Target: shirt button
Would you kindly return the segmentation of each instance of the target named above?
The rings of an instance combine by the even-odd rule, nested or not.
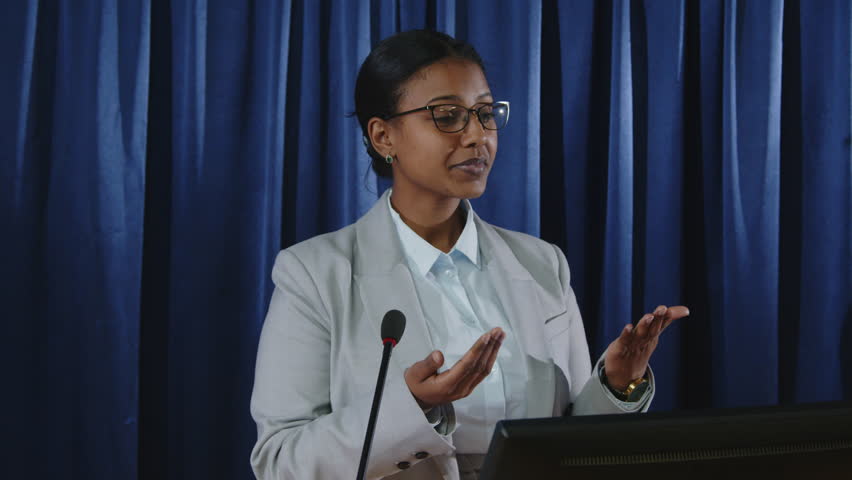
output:
[[[423,451],[415,453],[415,457],[416,459],[421,460],[426,458],[430,455],[428,454],[430,453]]]
[[[409,468],[411,464],[409,462],[405,461],[401,461],[396,465],[399,469],[404,470]]]

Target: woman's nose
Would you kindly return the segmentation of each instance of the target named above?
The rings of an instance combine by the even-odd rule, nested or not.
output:
[[[488,130],[486,130],[480,121],[478,115],[474,112],[470,112],[468,122],[464,129],[462,131],[462,144],[465,146],[475,146],[484,143],[488,135]]]

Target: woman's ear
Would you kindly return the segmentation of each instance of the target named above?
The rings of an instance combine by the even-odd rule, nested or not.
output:
[[[377,117],[373,117],[368,122],[368,134],[374,150],[383,157],[392,154],[393,144],[390,136],[389,127],[385,120],[383,120]]]

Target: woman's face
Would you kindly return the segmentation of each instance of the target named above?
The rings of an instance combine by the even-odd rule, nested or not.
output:
[[[497,131],[484,129],[473,113],[464,129],[455,133],[446,133],[438,130],[429,111],[422,111],[387,120],[389,138],[395,160],[392,165],[394,193],[422,195],[440,198],[475,198],[483,195],[497,149]],[[405,83],[397,111],[402,112],[429,105],[454,104],[469,108],[493,101],[488,84],[480,67],[474,63],[461,60],[445,60],[424,68]]]

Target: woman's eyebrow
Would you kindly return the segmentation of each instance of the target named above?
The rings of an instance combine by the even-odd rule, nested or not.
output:
[[[442,100],[450,100],[461,101],[460,97],[456,95],[445,95],[439,96],[431,99],[426,103],[431,103],[435,101]],[[483,98],[492,96],[490,92],[484,92],[476,97],[477,101]]]

